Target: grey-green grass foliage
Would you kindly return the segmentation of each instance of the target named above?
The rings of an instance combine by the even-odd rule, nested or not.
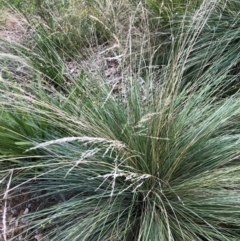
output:
[[[37,200],[43,202],[38,210],[27,215],[28,227],[25,231],[26,241],[38,232],[51,240],[128,241],[196,241],[229,241],[238,240],[240,236],[240,166],[239,162],[240,148],[240,98],[237,91],[226,96],[221,93],[238,81],[237,67],[239,58],[237,53],[239,29],[236,25],[239,18],[238,10],[232,8],[223,1],[211,1],[207,0],[191,15],[184,15],[182,20],[177,19],[180,31],[169,30],[172,34],[167,64],[155,75],[152,69],[145,65],[149,72],[144,75],[144,85],[140,81],[143,77],[137,73],[133,79],[130,75],[127,94],[123,97],[112,94],[103,78],[93,78],[84,69],[78,79],[71,79],[72,84],[63,90],[57,90],[49,80],[51,76],[43,77],[48,74],[26,59],[23,63],[33,77],[31,82],[26,85],[13,82],[11,78],[1,78],[0,103],[0,172],[3,188],[4,202],[7,198],[20,195],[21,191],[28,192],[33,202]],[[231,16],[227,26],[222,19],[227,14]],[[8,56],[14,62],[22,61],[14,56]],[[216,29],[210,32],[211,27]],[[63,65],[60,59],[59,66]]]

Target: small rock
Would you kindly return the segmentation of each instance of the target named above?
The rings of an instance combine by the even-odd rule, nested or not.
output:
[[[29,208],[26,208],[23,213],[23,215],[25,215],[29,212]]]

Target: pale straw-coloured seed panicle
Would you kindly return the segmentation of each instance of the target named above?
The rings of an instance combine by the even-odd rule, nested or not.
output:
[[[111,173],[106,174],[97,176],[90,179],[102,178],[104,179],[103,181],[96,190],[96,191],[100,189],[100,188],[107,180],[111,179],[112,181],[112,188],[110,196],[113,196],[116,182],[117,177],[125,177],[125,181],[131,181],[131,184],[130,184],[124,189],[118,194],[120,194],[128,190],[133,187],[133,188],[132,192],[136,192],[138,188],[140,188],[143,184],[145,180],[151,178],[152,176],[148,174],[141,174],[127,171],[123,171],[119,169],[115,161],[115,167]]]
[[[81,163],[82,163],[88,158],[93,156],[97,154],[101,149],[97,148],[93,148],[95,149],[88,150],[81,155],[80,159],[76,161],[74,165],[69,169],[64,178],[66,178],[69,173],[76,167]]]
[[[100,138],[84,136],[85,137],[67,137],[41,143],[27,150],[28,151],[47,147],[51,145],[60,144],[62,144],[75,141],[82,142],[84,146],[85,145],[92,143],[97,144],[101,143],[102,144],[101,148],[96,148],[90,149],[82,153],[81,157],[75,163],[68,171],[65,176],[65,177],[76,167],[85,160],[95,155],[100,151],[104,149],[106,150],[102,156],[104,157],[109,151],[111,157],[114,150],[120,150],[126,147],[125,146],[124,144],[118,141],[114,140],[108,140],[104,138]]]
[[[143,116],[139,121],[135,127],[136,128],[141,127],[143,124],[144,123],[152,119],[152,117],[156,116],[157,115],[162,114],[159,112],[155,113],[149,113]]]
[[[94,144],[101,143],[102,143],[110,149],[112,148],[120,150],[120,149],[125,148],[125,144],[122,143],[122,142],[114,140],[109,140],[104,138],[92,137],[84,136],[82,137],[69,137],[61,138],[54,140],[49,141],[42,143],[39,144],[27,150],[28,151],[46,147],[52,145],[57,144],[61,144],[75,141],[82,142],[86,145],[92,143],[96,143]]]

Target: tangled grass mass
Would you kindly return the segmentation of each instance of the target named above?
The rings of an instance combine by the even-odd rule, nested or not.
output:
[[[3,18],[0,22],[0,37],[0,200],[0,240],[57,241],[240,241],[240,235],[240,65],[240,5],[238,0],[203,0],[199,1],[185,0],[156,0],[84,1],[68,0],[23,1],[13,0],[5,2],[1,0],[0,4]],[[5,27],[12,15],[22,27],[21,37],[13,39],[6,37],[10,30]]]

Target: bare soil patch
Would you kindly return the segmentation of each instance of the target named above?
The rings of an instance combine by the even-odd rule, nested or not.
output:
[[[6,12],[2,14],[2,17],[0,21],[0,38],[8,41],[12,43],[21,43],[22,40],[24,35],[26,34],[27,30],[26,26],[27,26],[26,22],[21,17],[16,15],[9,12]]]

